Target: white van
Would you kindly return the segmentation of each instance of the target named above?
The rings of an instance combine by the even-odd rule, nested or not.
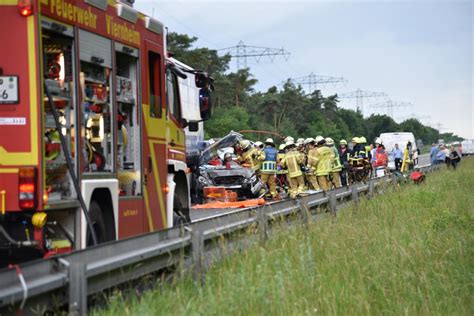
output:
[[[462,154],[463,156],[468,155],[473,155],[474,153],[474,140],[472,139],[470,140],[465,140],[461,142],[462,150]]]
[[[394,158],[391,154],[393,148],[395,148],[395,144],[398,144],[399,148],[403,151],[409,141],[411,142],[413,151],[417,150],[414,134],[410,132],[392,132],[390,133],[381,133],[379,137],[380,137],[381,141],[385,148],[387,153],[389,154],[389,160],[388,165],[389,169],[394,170],[395,168]]]

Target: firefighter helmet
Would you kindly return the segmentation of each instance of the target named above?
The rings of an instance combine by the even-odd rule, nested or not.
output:
[[[274,142],[272,138],[268,138],[265,140],[265,144],[270,145],[271,145],[275,146]]]
[[[240,146],[242,150],[243,150],[247,149],[250,145],[250,141],[248,140],[241,140],[239,143]]]
[[[340,140],[339,144],[342,145],[347,145],[347,141],[345,139],[341,139],[343,140]]]
[[[325,139],[327,145],[334,145],[334,140],[332,138],[328,137]]]

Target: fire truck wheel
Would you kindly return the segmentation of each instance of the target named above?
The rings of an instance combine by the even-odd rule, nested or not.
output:
[[[98,202],[92,199],[89,209],[89,214],[91,221],[92,226],[95,232],[98,244],[102,243],[107,241],[107,234],[101,208]],[[87,245],[88,247],[93,245],[93,243],[89,228],[88,227],[87,234]]]
[[[185,216],[183,212],[183,208],[181,203],[179,199],[175,196],[173,204],[173,226],[178,226],[186,223],[187,221]]]

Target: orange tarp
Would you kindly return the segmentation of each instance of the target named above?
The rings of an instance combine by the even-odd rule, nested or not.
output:
[[[261,198],[259,199],[253,199],[241,201],[234,202],[230,202],[214,201],[207,203],[199,205],[195,205],[194,204],[193,209],[200,209],[221,208],[243,208],[262,205],[266,204],[265,199]]]

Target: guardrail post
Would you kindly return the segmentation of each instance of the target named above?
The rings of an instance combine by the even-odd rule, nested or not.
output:
[[[306,225],[309,223],[309,216],[310,218],[308,203],[306,196],[301,199],[301,203],[300,207],[302,222],[305,226]]]
[[[351,187],[352,195],[352,199],[353,203],[355,206],[357,208],[359,204],[359,198],[358,189],[356,185],[352,185]]]
[[[204,247],[203,232],[198,230],[193,230],[191,235],[192,253],[193,271],[193,275],[195,282],[202,284],[203,282],[203,253]]]
[[[334,192],[331,192],[329,195],[330,210],[332,215],[335,217],[336,217],[337,207],[336,196]]]
[[[266,206],[264,207],[260,207],[258,210],[258,226],[260,238],[260,242],[263,243],[268,239],[267,228],[268,230],[268,225],[267,218],[265,210],[266,210]]]
[[[374,195],[374,182],[370,179],[369,178],[368,185],[368,198],[372,198]]]
[[[87,315],[87,287],[86,264],[83,262],[70,262],[69,267],[69,315]]]

